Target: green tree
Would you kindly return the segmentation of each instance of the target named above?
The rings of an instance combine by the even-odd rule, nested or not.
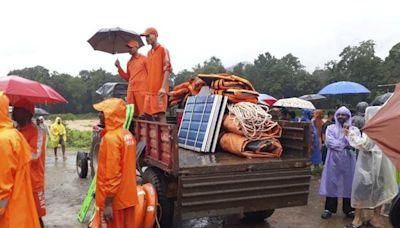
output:
[[[203,64],[199,64],[197,65],[192,69],[195,75],[205,73],[203,74],[221,73],[225,73],[226,71],[220,59],[216,57],[212,56],[209,60],[204,61]]]
[[[384,82],[383,80],[382,84],[386,84],[399,83],[400,81],[400,43],[399,43],[395,45],[394,45],[389,52],[389,56],[387,57],[386,58],[383,64],[384,78]]]

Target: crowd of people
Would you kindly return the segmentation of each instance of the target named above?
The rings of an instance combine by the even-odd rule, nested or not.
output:
[[[352,228],[361,227],[365,225],[372,227],[381,227],[381,222],[380,217],[382,206],[391,202],[398,192],[398,184],[396,181],[396,168],[377,145],[369,138],[367,134],[362,132],[363,127],[377,112],[381,106],[376,106],[368,107],[368,103],[364,102],[359,102],[356,107],[356,115],[352,116],[351,110],[343,106],[339,108],[334,112],[328,110],[326,120],[324,121],[324,113],[321,109],[313,111],[304,109],[302,118],[296,118],[295,112],[284,109],[280,110],[280,119],[290,121],[311,123],[312,133],[312,142],[310,159],[312,167],[323,166],[322,176],[320,182],[320,195],[326,198],[324,210],[321,216],[322,219],[329,219],[337,212],[338,198],[342,198],[342,209],[346,217],[353,218],[353,222],[345,227]],[[366,221],[362,221],[362,209],[372,209],[374,212],[372,218]]]

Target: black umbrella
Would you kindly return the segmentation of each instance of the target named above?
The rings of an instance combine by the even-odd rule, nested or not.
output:
[[[35,108],[35,115],[46,115],[51,114],[49,112],[42,108]]]
[[[96,50],[97,50],[113,54],[122,53],[128,53],[130,49],[127,47],[127,43],[132,40],[138,41],[140,47],[144,45],[144,44],[139,34],[133,31],[125,30],[121,28],[117,27],[115,28],[109,28],[101,29],[91,37],[88,41],[91,46]]]
[[[386,93],[382,95],[376,97],[370,104],[372,106],[378,106],[382,105],[391,97],[393,93],[389,93],[391,92],[387,93]]]

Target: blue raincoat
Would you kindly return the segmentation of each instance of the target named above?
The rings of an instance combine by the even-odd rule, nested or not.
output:
[[[311,162],[313,165],[317,165],[321,164],[321,156],[320,145],[318,136],[317,131],[315,127],[311,120],[312,118],[312,111],[308,109],[303,109],[303,118],[300,120],[303,122],[312,123],[311,125],[312,129],[312,147]]]

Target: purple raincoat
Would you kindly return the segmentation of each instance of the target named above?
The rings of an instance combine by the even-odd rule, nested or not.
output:
[[[356,155],[348,149],[344,149],[349,147],[349,143],[345,137],[342,127],[337,119],[337,115],[340,113],[348,115],[347,125],[351,126],[352,121],[351,118],[351,112],[345,107],[343,106],[337,110],[335,114],[335,123],[327,127],[326,134],[326,140],[325,142],[328,149],[325,166],[322,175],[320,186],[320,195],[328,197],[351,198],[352,185],[356,161]],[[360,133],[356,127],[349,127],[355,132]]]

